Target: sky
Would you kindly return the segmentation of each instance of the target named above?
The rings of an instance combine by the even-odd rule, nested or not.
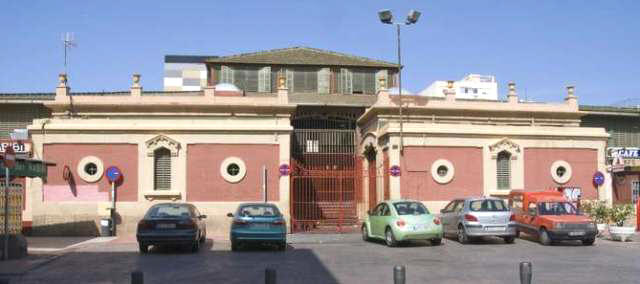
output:
[[[445,0],[441,1],[331,1],[75,1],[3,1],[0,11],[0,93],[33,92],[53,92],[57,83],[57,74],[64,70],[64,52],[62,37],[65,32],[73,32],[77,46],[69,51],[69,84],[73,91],[124,91],[131,85],[131,74],[140,72],[145,90],[162,90],[164,54],[196,55],[226,55],[297,46],[313,47],[393,62],[397,60],[395,27],[380,23],[377,16],[379,10],[390,9],[396,20],[403,21],[411,8],[423,13],[416,25],[402,27],[403,87],[417,93],[436,80],[458,80],[470,73],[497,76],[500,98],[506,97],[508,81],[516,82],[519,97],[530,100],[552,102],[562,101],[566,94],[566,85],[575,85],[580,104],[603,105],[617,104],[624,100],[640,98],[640,1],[579,1],[575,0],[497,1],[484,0],[464,1]]]

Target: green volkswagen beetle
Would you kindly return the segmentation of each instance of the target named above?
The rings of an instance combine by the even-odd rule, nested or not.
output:
[[[429,240],[432,245],[440,245],[443,237],[443,228],[440,219],[429,212],[427,208],[419,201],[407,200],[393,200],[389,201],[384,201],[368,212],[368,216],[362,226],[362,237],[365,242],[373,238],[378,239],[383,239],[389,247],[396,246],[399,242],[413,240]]]

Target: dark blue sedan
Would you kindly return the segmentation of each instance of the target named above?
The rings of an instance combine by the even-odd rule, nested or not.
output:
[[[286,222],[276,205],[265,203],[246,203],[240,204],[235,213],[228,213],[227,217],[233,217],[230,233],[231,247],[234,252],[243,244],[248,243],[269,243],[276,244],[280,250],[286,250]]]
[[[201,243],[205,242],[206,236],[206,227],[204,219],[207,215],[202,215],[194,205],[187,203],[161,203],[152,206],[147,212],[142,220],[138,223],[136,236],[139,246],[140,253],[147,253],[149,245],[180,245],[187,246],[194,252],[198,251]]]

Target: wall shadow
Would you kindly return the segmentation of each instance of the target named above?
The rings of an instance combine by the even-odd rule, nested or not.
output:
[[[265,269],[272,268],[276,270],[278,283],[339,283],[311,249],[289,249],[283,252],[277,252],[266,249],[238,252],[233,252],[221,245],[216,245],[216,249],[212,250],[214,243],[208,239],[204,247],[196,254],[174,247],[160,248],[144,255],[136,251],[113,251],[115,250],[88,252],[78,251],[67,254],[46,265],[32,271],[22,276],[17,283],[47,282],[52,283],[130,283],[130,273],[138,269],[144,273],[144,283],[265,283]]]

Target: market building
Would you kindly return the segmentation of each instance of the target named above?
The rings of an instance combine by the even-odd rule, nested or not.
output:
[[[226,214],[242,202],[267,201],[276,203],[284,213],[292,231],[353,229],[377,202],[391,198],[409,198],[423,201],[429,209],[436,212],[453,198],[472,195],[506,196],[512,188],[530,191],[562,187],[579,188],[584,199],[611,200],[611,186],[594,184],[591,179],[597,171],[606,172],[606,143],[609,136],[602,126],[588,127],[581,125],[582,113],[572,87],[559,103],[519,103],[514,83],[505,101],[471,100],[456,98],[454,87],[446,88],[444,97],[396,96],[387,90],[396,86],[397,64],[311,48],[288,48],[262,52],[216,57],[198,58],[206,73],[206,83],[200,90],[188,91],[145,92],[139,75],[134,75],[131,90],[124,92],[72,93],[65,75],[61,75],[54,95],[32,104],[44,107],[50,116],[35,119],[28,126],[34,156],[56,164],[48,169],[47,181],[27,178],[25,218],[31,224],[34,234],[96,234],[98,221],[108,216],[112,205],[111,188],[103,173],[109,166],[118,166],[125,179],[117,186],[115,198],[118,232],[131,233],[148,207],[157,202],[176,201],[192,202],[206,215],[210,234],[226,234],[229,224]],[[401,100],[403,104],[403,116],[398,115]]]

